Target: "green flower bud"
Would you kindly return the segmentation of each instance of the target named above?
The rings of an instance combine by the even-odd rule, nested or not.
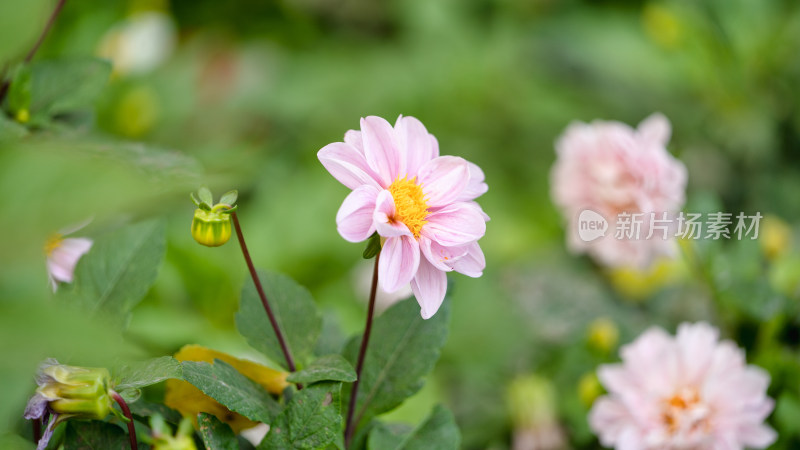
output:
[[[512,381],[508,388],[507,395],[507,402],[512,420],[515,427],[524,428],[552,422],[556,420],[557,408],[557,393],[552,383],[547,378],[534,374],[520,377]]]
[[[215,247],[223,245],[230,239],[232,227],[229,213],[218,211],[206,211],[199,208],[195,210],[191,228],[192,237],[200,244],[211,247]]]
[[[31,418],[41,417],[45,409],[49,409],[53,414],[61,415],[61,420],[73,417],[77,418],[102,420],[109,414],[112,408],[112,399],[109,391],[110,375],[106,368],[90,368],[70,366],[59,364],[54,360],[49,360],[41,367],[37,377],[37,382],[39,386],[26,411],[26,417]]]
[[[237,191],[231,191],[222,196],[219,203],[212,206],[213,202],[211,192],[205,188],[201,188],[198,193],[198,197],[191,196],[193,201],[198,207],[195,211],[191,227],[191,232],[194,239],[200,244],[211,247],[215,247],[223,245],[230,239],[232,226],[230,214],[236,209],[235,203],[237,198]]]

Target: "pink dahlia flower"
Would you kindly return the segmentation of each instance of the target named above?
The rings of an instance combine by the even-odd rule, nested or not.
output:
[[[596,401],[589,415],[589,423],[603,445],[625,450],[672,449],[725,450],[766,447],[776,440],[776,432],[763,423],[773,408],[773,401],[765,395],[770,379],[768,374],[758,367],[746,365],[744,352],[731,341],[719,341],[718,330],[703,322],[694,324],[681,323],[674,338],[659,328],[652,328],[621,350],[622,364],[602,365],[598,371],[599,378],[609,393]]]
[[[446,273],[453,270],[472,277],[480,277],[485,266],[485,259],[477,241],[484,235],[488,218],[474,200],[488,190],[480,167],[459,157],[439,155],[438,143],[419,121],[412,117],[399,117],[394,127],[382,118],[371,116],[361,119],[361,131],[350,130],[345,134],[344,141],[327,145],[318,152],[318,157],[326,169],[339,181],[352,190],[339,209],[336,219],[338,230],[343,238],[352,242],[364,241],[377,231],[383,241],[378,270],[380,285],[388,293],[396,292],[410,282],[412,291],[421,307],[421,316],[426,319],[434,315],[444,299],[447,283]]]
[[[76,231],[84,227],[89,221],[54,235],[45,242],[45,253],[47,257],[47,268],[49,281],[54,292],[57,292],[58,282],[70,283],[73,281],[74,271],[79,259],[90,250],[93,244],[93,240],[86,238],[64,238],[63,234],[68,234]]]
[[[554,202],[562,211],[568,222],[568,246],[574,253],[588,253],[601,264],[612,267],[628,266],[647,267],[659,256],[675,254],[674,230],[660,231],[666,222],[660,222],[650,238],[650,212],[658,219],[663,219],[666,212],[667,221],[674,222],[674,216],[684,205],[687,172],[683,163],[671,156],[665,148],[670,136],[670,123],[663,115],[656,113],[647,118],[635,130],[623,123],[598,121],[588,124],[578,122],[570,125],[556,143],[557,160],[551,171],[551,194]],[[579,215],[587,209],[599,214],[609,223],[605,236],[592,235],[589,240],[580,232]],[[615,231],[619,229],[617,217],[620,213],[637,214],[644,213],[638,237],[629,225],[623,227],[628,234],[618,238]]]

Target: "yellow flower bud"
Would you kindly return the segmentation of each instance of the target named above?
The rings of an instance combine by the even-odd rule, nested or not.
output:
[[[200,244],[211,247],[215,247],[223,245],[230,239],[232,228],[230,215],[222,210],[215,208],[210,211],[206,211],[199,208],[195,210],[191,228],[193,238]]]
[[[683,34],[683,27],[678,16],[668,8],[658,3],[650,2],[643,8],[642,15],[642,20],[646,33],[658,44],[668,49],[673,49],[679,46],[682,40]]]
[[[235,204],[238,195],[238,191],[230,191],[222,196],[219,203],[213,205],[213,198],[211,192],[206,188],[201,188],[198,192],[198,197],[191,193],[192,200],[198,207],[195,211],[191,229],[192,236],[200,244],[211,247],[215,247],[223,245],[230,239],[232,226],[231,214],[238,208]]]
[[[590,372],[583,375],[579,381],[578,386],[578,391],[579,397],[584,406],[588,408],[591,407],[595,400],[604,392],[598,378],[594,372]]]
[[[611,320],[604,317],[600,317],[591,322],[588,328],[587,337],[587,342],[590,348],[601,352],[607,354],[616,348],[619,338],[619,330],[615,323]]]
[[[30,114],[28,110],[26,109],[21,109],[16,113],[16,117],[15,117],[18,122],[23,124],[28,122],[30,119]]]
[[[623,267],[610,270],[607,274],[609,280],[614,287],[625,299],[635,301],[643,301],[667,286],[674,285],[687,277],[686,263],[681,258],[661,258],[653,263],[650,267],[643,269],[632,267]]]
[[[768,215],[763,218],[761,225],[761,232],[759,242],[763,252],[766,258],[771,261],[775,261],[788,252],[791,246],[792,236],[792,231],[790,226],[784,221],[776,216]]]

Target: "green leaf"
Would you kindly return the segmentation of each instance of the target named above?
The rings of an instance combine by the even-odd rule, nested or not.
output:
[[[452,413],[441,405],[437,405],[429,417],[418,426],[410,431],[401,424],[380,424],[371,431],[368,441],[368,449],[383,450],[453,450],[459,449],[461,436]]]
[[[31,95],[30,110],[32,115],[45,116],[51,116],[84,108],[91,107],[94,102],[103,90],[111,74],[111,64],[107,61],[96,58],[86,58],[54,61],[37,61],[31,65]]]
[[[238,450],[239,446],[235,435],[230,427],[226,424],[218,420],[215,416],[205,413],[200,413],[198,416],[198,428],[204,444],[207,450]]]
[[[165,421],[176,425],[181,422],[182,418],[180,413],[160,403],[156,403],[150,402],[144,399],[140,399],[140,400],[129,405],[131,412],[135,419],[141,422],[145,423],[149,420],[147,418],[155,415],[159,415],[163,417]]]
[[[31,69],[29,65],[24,64],[17,67],[8,90],[7,101],[8,109],[11,113],[15,114],[20,111],[30,109],[31,97]]]
[[[205,187],[201,187],[198,191],[198,195],[201,202],[204,203],[210,207],[213,206],[213,198],[212,194],[209,189]]]
[[[280,406],[262,387],[239,372],[231,366],[223,361],[215,359],[213,363],[187,361],[182,363],[184,379],[229,409],[255,421],[269,423],[280,411]]]
[[[64,450],[126,450],[130,449],[130,442],[127,433],[118,426],[104,422],[94,421],[69,421],[66,430],[64,444]]]
[[[23,58],[42,31],[43,21],[52,11],[54,5],[51,1],[41,0],[31,0],[23,2],[0,2],[0,61],[5,62]]]
[[[424,321],[420,316],[419,307],[416,301],[408,299],[397,303],[374,320],[372,336],[368,346],[360,381],[355,412],[356,424],[365,423],[372,417],[395,408],[421,388],[424,383],[422,378],[432,370],[439,357],[441,349],[446,340],[449,315],[449,303],[447,299],[434,317]],[[362,337],[358,336],[350,340],[344,352],[345,357],[352,362],[356,361]],[[349,396],[349,384],[345,390],[345,395]]]
[[[76,269],[74,288],[70,294],[78,297],[75,301],[94,311],[102,311],[124,317],[144,296],[156,279],[159,267],[165,252],[165,223],[161,220],[150,220],[145,222],[130,225],[96,239],[90,252],[82,257]]]
[[[36,446],[31,440],[23,438],[22,436],[16,434],[12,434],[0,434],[0,448],[7,450],[34,450]]]
[[[15,139],[21,138],[29,134],[28,129],[15,121],[8,119],[0,110],[0,141]]]
[[[233,206],[236,202],[238,197],[238,192],[237,190],[233,190],[224,194],[221,198],[219,203],[225,204]]]
[[[335,382],[321,382],[307,387],[294,394],[281,414],[277,416],[270,426],[270,431],[257,449],[316,449],[323,448],[338,439],[342,439],[343,422],[341,414],[340,395],[341,383]]]
[[[413,431],[413,427],[407,424],[401,423],[380,423],[376,421],[376,425],[371,430],[368,437],[367,445],[366,449],[397,449],[401,442]]]
[[[125,365],[116,369],[112,374],[116,390],[133,389],[137,389],[158,383],[170,378],[183,379],[181,363],[169,355],[132,364]]]
[[[335,354],[322,357],[314,361],[307,367],[288,376],[287,381],[297,383],[311,384],[320,381],[324,381],[328,380],[332,381],[353,382],[356,380],[356,374],[351,364],[340,355]]]
[[[321,328],[321,319],[312,296],[307,290],[285,275],[258,270],[258,274],[273,313],[294,358],[298,363],[302,363],[312,352]],[[267,316],[252,280],[248,280],[242,291],[240,308],[236,316],[236,324],[239,331],[247,340],[249,344],[283,367],[288,367],[275,333]]]
[[[370,259],[376,256],[381,249],[380,237],[376,231],[368,240],[367,245],[365,249],[362,254],[364,259]]]

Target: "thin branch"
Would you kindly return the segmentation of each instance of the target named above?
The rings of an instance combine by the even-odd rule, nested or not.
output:
[[[50,16],[46,25],[36,42],[26,56],[24,61],[27,63],[30,62],[42,44],[45,38],[64,6],[67,0],[59,0]],[[0,87],[0,103],[5,97],[10,85],[10,80],[5,80]]]
[[[243,255],[259,296],[279,343],[287,363],[288,369],[292,372],[296,371],[296,366],[286,342],[272,311],[254,266],[247,247],[244,238],[236,212],[230,213]],[[298,385],[298,389],[302,389],[302,385]]]
[[[127,426],[129,433],[130,446],[131,450],[138,450],[138,446],[136,438],[136,433],[133,418],[129,408],[127,404],[120,394],[116,393],[118,392],[111,391],[112,398],[118,403],[123,413],[128,420]]]

